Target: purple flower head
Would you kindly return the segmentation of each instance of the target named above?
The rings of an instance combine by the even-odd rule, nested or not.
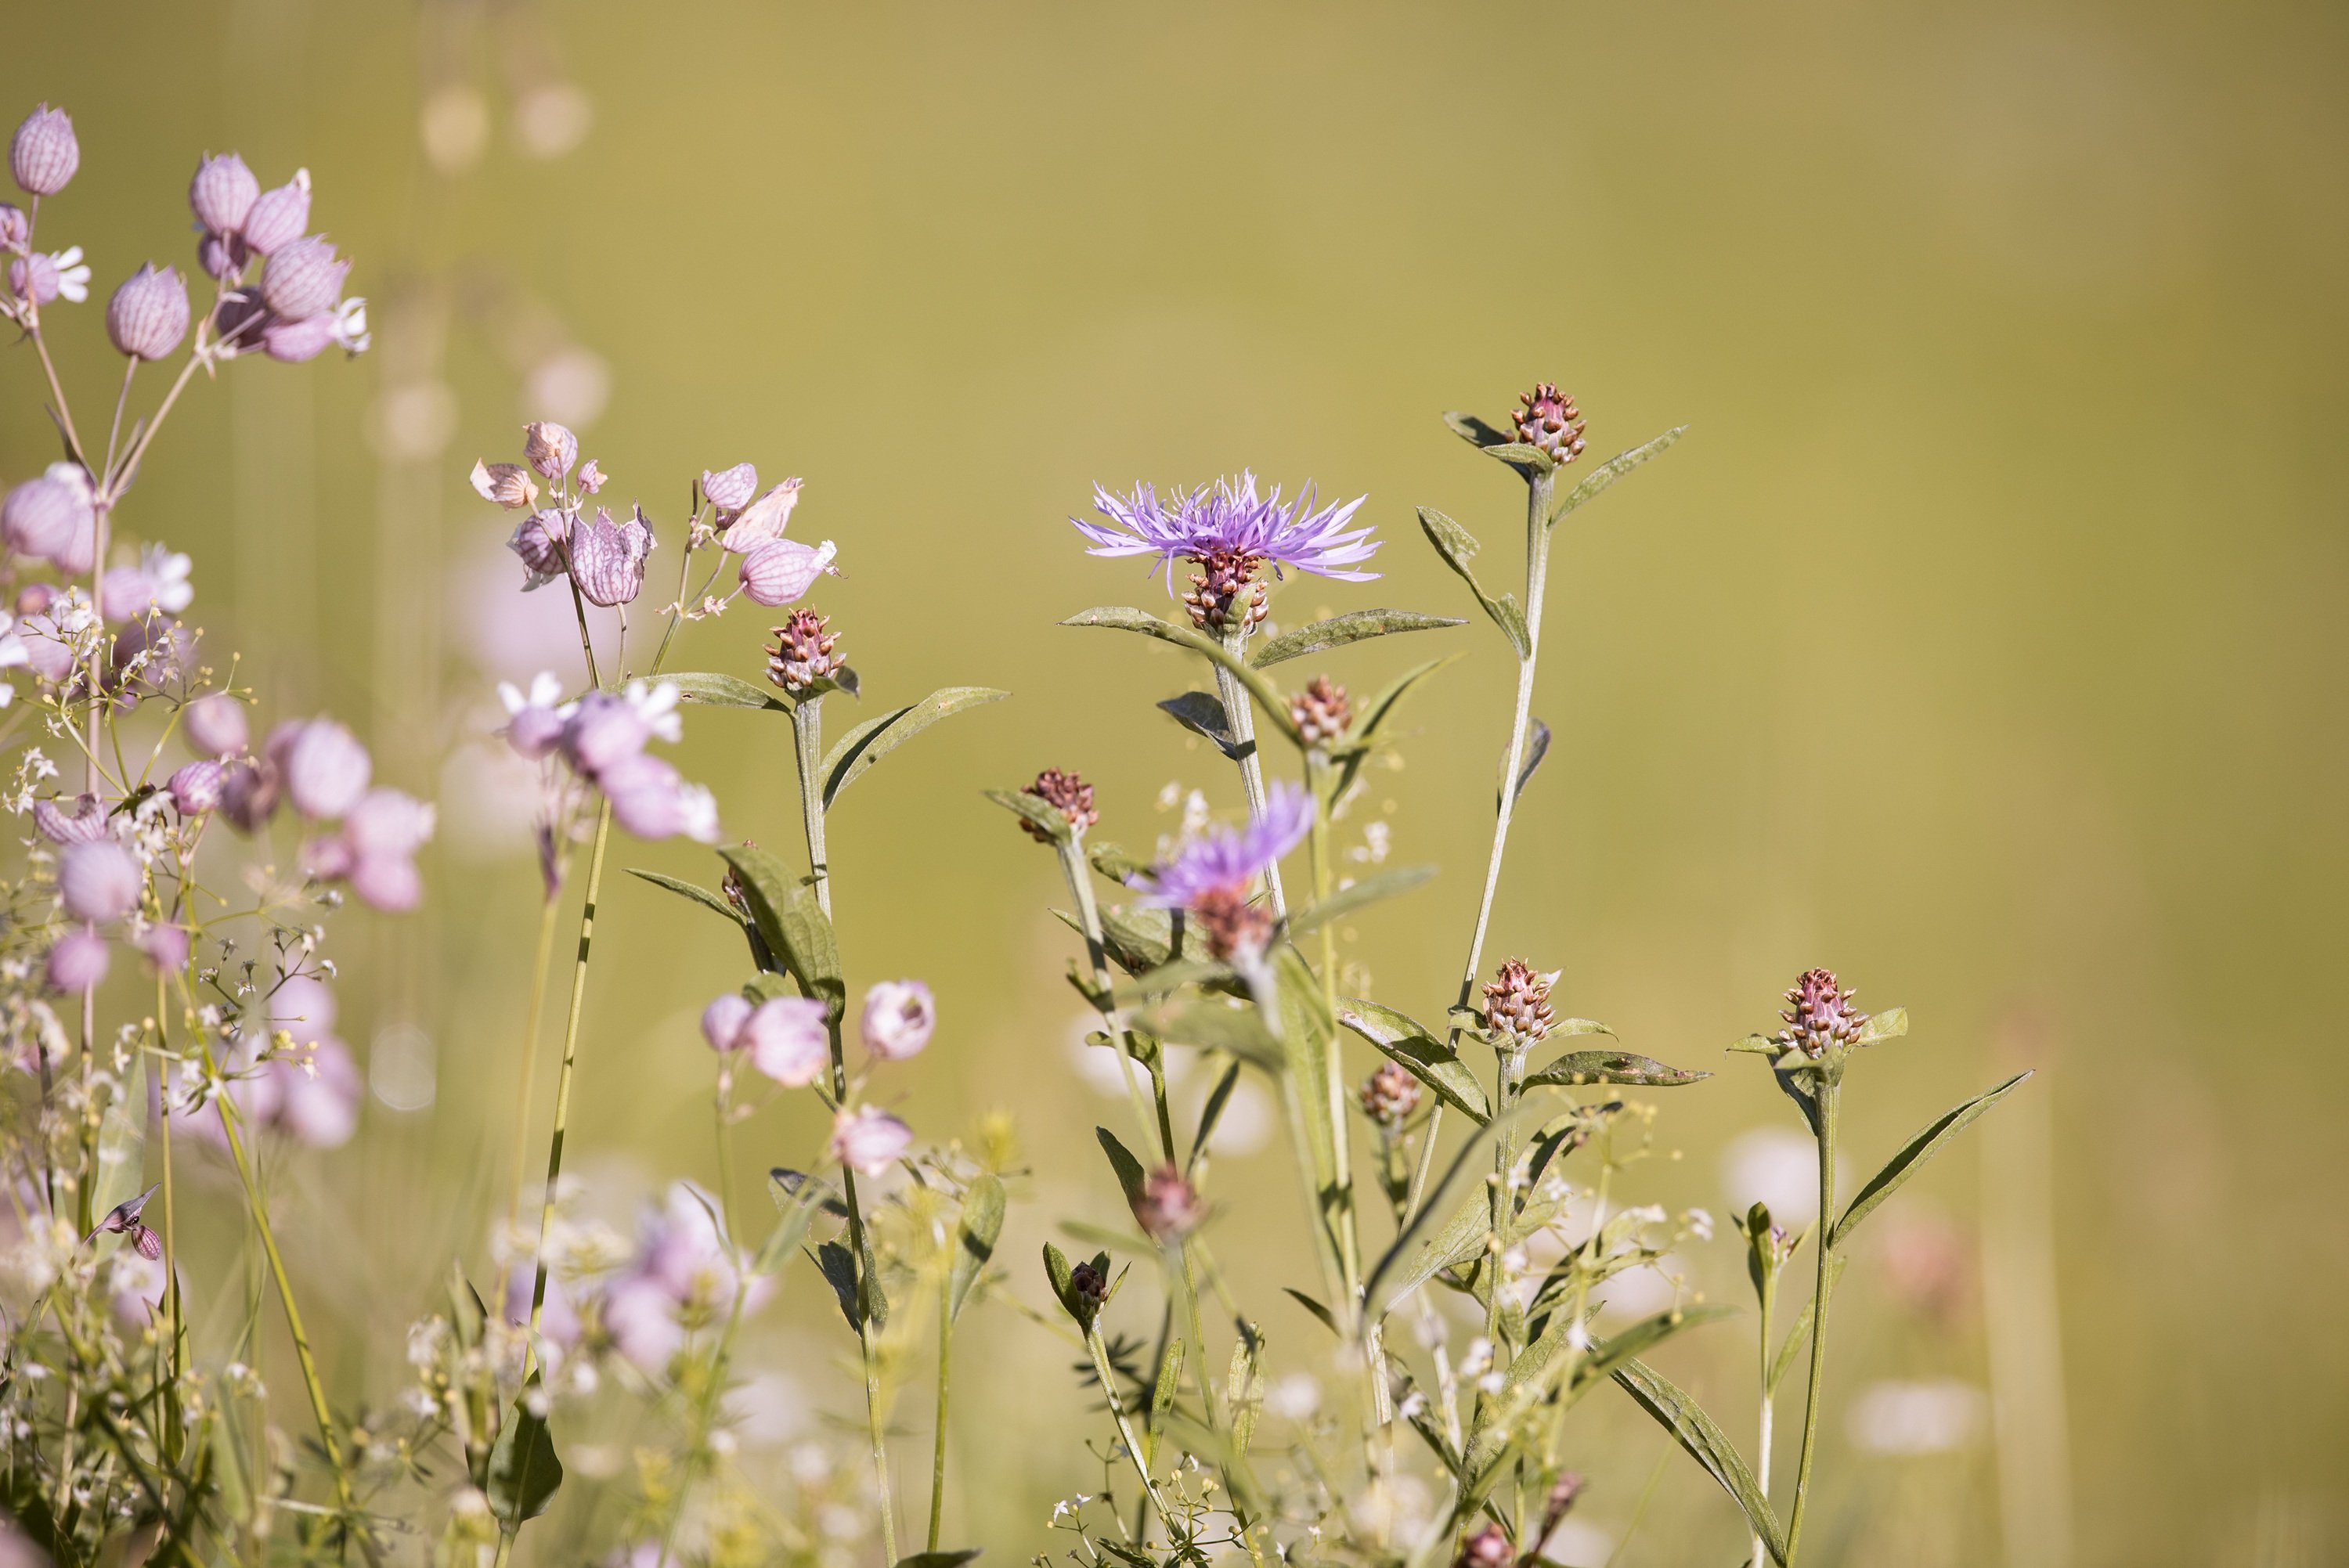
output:
[[[42,837],[53,845],[67,846],[92,841],[107,836],[107,810],[93,794],[83,794],[73,799],[71,812],[65,810],[60,800],[40,799],[33,807],[34,824]]]
[[[119,287],[109,303],[106,320],[109,339],[119,353],[135,359],[153,361],[171,354],[184,337],[190,323],[190,304],[184,278],[174,267],[157,270],[151,261],[143,265]]]
[[[590,602],[607,608],[632,603],[642,590],[647,559],[654,547],[654,535],[639,510],[626,525],[615,525],[608,511],[599,509],[594,524],[572,530],[570,543],[572,575],[582,594]]]
[[[1310,486],[1293,501],[1284,501],[1278,490],[1260,498],[1253,474],[1245,472],[1236,480],[1226,480],[1161,500],[1153,486],[1138,484],[1130,496],[1120,496],[1096,485],[1095,509],[1110,521],[1105,524],[1070,520],[1091,544],[1088,553],[1099,556],[1155,556],[1163,562],[1171,593],[1173,564],[1178,558],[1206,562],[1218,557],[1246,561],[1250,570],[1266,562],[1343,581],[1372,581],[1378,573],[1350,569],[1380,548],[1370,529],[1346,527],[1367,497],[1316,510]]]
[[[182,712],[183,729],[191,747],[208,757],[220,758],[243,751],[249,744],[249,728],[244,706],[231,696],[218,692],[194,700]]]
[[[198,222],[212,236],[227,236],[238,233],[261,193],[257,180],[238,154],[202,158],[189,188],[189,204]]]
[[[274,318],[260,329],[260,347],[269,358],[280,363],[297,364],[315,358],[336,341],[336,317],[330,314],[322,314],[295,320]]]
[[[1213,893],[1244,892],[1252,882],[1303,841],[1311,829],[1315,810],[1310,795],[1303,788],[1277,781],[1270,789],[1262,818],[1237,830],[1215,828],[1180,848],[1168,862],[1154,869],[1146,884],[1139,884],[1146,903],[1164,908],[1195,908]]]
[[[743,507],[730,521],[719,540],[726,552],[746,553],[761,542],[781,537],[799,497],[802,480],[794,476],[785,480]]]
[[[734,512],[746,506],[757,492],[757,472],[753,464],[743,462],[719,471],[704,470],[700,478],[704,497],[721,512]]]
[[[870,1104],[843,1110],[836,1114],[830,1149],[833,1157],[850,1169],[871,1178],[885,1173],[912,1145],[911,1129],[901,1119]]]
[[[111,963],[109,944],[94,929],[85,927],[67,932],[50,949],[46,963],[45,975],[50,986],[60,993],[78,994],[90,990],[104,980]]]
[[[59,895],[67,913],[78,922],[95,923],[121,918],[137,906],[143,886],[143,872],[133,852],[111,838],[102,837],[67,846],[59,856],[57,871]]]
[[[765,1076],[786,1087],[796,1088],[814,1083],[829,1064],[829,1037],[826,1025],[827,1005],[820,999],[810,997],[780,997],[761,1004],[744,1022],[738,1044],[750,1049],[752,1065]]]
[[[267,257],[300,238],[307,229],[311,201],[309,175],[306,170],[298,170],[291,182],[260,194],[246,211],[242,226],[243,238],[253,252]]]
[[[820,575],[837,573],[831,563],[837,551],[831,540],[814,547],[789,540],[774,539],[752,545],[743,558],[740,571],[740,588],[754,602],[771,608],[789,604],[805,595]]]
[[[928,986],[918,980],[882,982],[868,989],[860,1022],[862,1037],[869,1053],[882,1060],[902,1060],[918,1054],[929,1042],[936,1022],[935,1001]]]
[[[186,966],[190,951],[190,934],[184,926],[159,923],[150,926],[136,938],[137,944],[153,969],[159,973],[169,974]]]
[[[142,617],[154,609],[176,616],[192,603],[191,561],[189,556],[152,543],[145,548],[138,562],[111,568],[101,580],[100,603],[109,620],[125,620]]]
[[[354,892],[369,906],[388,913],[408,913],[421,902],[423,883],[412,857],[434,833],[436,809],[397,789],[379,788],[367,791],[349,811],[335,841],[343,870],[336,873],[347,879]]]
[[[640,753],[656,732],[653,723],[638,705],[604,692],[591,692],[580,699],[562,732],[561,744],[565,755],[578,771],[591,778]],[[677,721],[673,713],[667,715],[670,738],[674,739]]]
[[[371,761],[366,748],[346,727],[324,718],[299,725],[282,745],[273,744],[270,749],[284,774],[287,796],[300,814],[315,820],[338,820],[358,803],[371,779]]]
[[[69,118],[63,109],[54,109],[44,102],[16,129],[10,146],[11,170],[19,187],[35,196],[53,196],[64,189],[78,170],[79,155],[78,141]]]
[[[261,284],[262,299],[281,320],[295,322],[333,312],[352,263],[347,259],[337,260],[334,246],[322,236],[305,236],[282,246],[272,255]]]

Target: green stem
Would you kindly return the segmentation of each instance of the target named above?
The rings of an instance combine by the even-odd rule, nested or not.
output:
[[[936,1408],[926,1551],[937,1552],[941,1534],[943,1501],[947,1462],[947,1429],[953,1319],[952,1305],[952,1275],[951,1256],[941,1273]]]
[[[1757,1488],[1765,1501],[1768,1495],[1774,1435],[1775,1391],[1770,1381],[1774,1364],[1774,1323],[1777,1280],[1775,1264],[1771,1264],[1759,1293],[1759,1357],[1760,1400],[1757,1444],[1754,1470]],[[1758,1532],[1752,1537],[1751,1568],[1769,1568],[1766,1544]]]
[[[1165,1164],[1178,1163],[1162,1078],[1143,1068],[1133,1051],[1130,1035],[1112,1002],[1112,985],[1100,917],[1081,833],[1073,831],[1056,845],[1064,877],[1078,905],[1099,1013],[1104,1027],[1121,1056],[1121,1071],[1143,1148],[1153,1140],[1154,1119],[1149,1103],[1144,1100],[1137,1075],[1150,1078],[1156,1103],[1155,1131]]]
[[[1152,1507],[1169,1532],[1171,1539],[1179,1536],[1180,1527],[1160,1493],[1143,1459],[1143,1449],[1132,1427],[1120,1397],[1104,1346],[1095,1327],[1088,1326],[1085,1331],[1086,1345],[1109,1408],[1123,1444]]]
[[[1787,1566],[1792,1568],[1797,1560],[1797,1549],[1809,1496],[1817,1426],[1822,1404],[1823,1368],[1830,1294],[1834,1276],[1831,1242],[1835,1211],[1835,1166],[1840,1084],[1820,1079],[1816,1091],[1820,1215],[1816,1233],[1816,1265],[1807,1389],[1795,1499],[1787,1530]]]
[[[1228,733],[1240,753],[1238,766],[1252,820],[1262,820],[1268,800],[1259,752],[1256,741],[1253,705],[1249,693],[1228,669],[1217,663],[1215,667],[1219,697],[1224,707]],[[1287,906],[1278,865],[1268,866],[1265,875],[1272,910],[1276,919],[1286,919]],[[1237,630],[1226,634],[1225,644],[1237,658],[1243,654],[1249,632],[1244,622]]]
[[[510,1222],[519,1222],[526,1177],[527,1138],[531,1118],[535,1067],[553,949],[560,909],[560,876],[543,900],[526,1019],[524,1044],[518,1089],[512,1147],[512,1198],[506,1213]]]

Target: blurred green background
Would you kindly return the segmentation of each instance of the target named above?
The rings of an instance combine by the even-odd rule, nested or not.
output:
[[[517,599],[502,521],[463,481],[473,458],[515,459],[525,416],[567,418],[626,499],[673,525],[695,472],[743,459],[808,480],[793,536],[839,541],[843,574],[817,592],[876,703],[970,682],[1017,695],[922,738],[844,799],[833,835],[851,978],[928,977],[946,1021],[905,1082],[905,1115],[940,1138],[1008,1108],[1033,1165],[1004,1249],[1020,1295],[1054,1220],[1118,1213],[1089,1128],[1120,1110],[1081,1072],[1054,866],[977,793],[1061,764],[1098,780],[1106,834],[1147,850],[1170,781],[1234,807],[1233,779],[1149,706],[1198,680],[1171,651],[1052,624],[1092,603],[1165,604],[1131,563],[1087,559],[1065,521],[1102,481],[1197,481],[1238,469],[1368,500],[1383,581],[1286,586],[1276,617],[1373,604],[1472,614],[1412,521],[1433,504],[1514,558],[1519,489],[1437,423],[1446,407],[1497,417],[1537,377],[1577,394],[1598,456],[1688,421],[1687,441],[1563,531],[1537,709],[1558,739],[1521,818],[1491,950],[1560,968],[1562,1009],[1611,1022],[1630,1047],[1722,1074],[1667,1101],[1636,1196],[1713,1208],[1723,1233],[1687,1255],[1691,1280],[1738,1298],[1723,1145],[1793,1114],[1726,1041],[1764,1025],[1797,969],[1827,963],[1915,1028],[1866,1060],[1846,1116],[1861,1170],[2016,1059],[2043,1077],[1916,1184],[1853,1271],[1837,1409],[1878,1379],[1950,1379],[1994,1393],[1996,1416],[1945,1453],[1870,1453],[1831,1424],[1833,1549],[1846,1563],[2317,1563],[2349,1552],[2349,1234],[2339,1158],[2345,567],[2341,493],[2349,19],[2336,5],[172,5],[16,7],[0,105],[68,107],[85,154],[42,232],[90,252],[98,293],[57,332],[83,402],[104,397],[103,294],[140,261],[192,259],[182,188],[199,150],[241,150],[268,185],[311,169],[315,222],[356,258],[378,343],[357,364],[239,365],[175,418],[120,526],[196,554],[197,618],[260,672],[265,719],[326,707],[370,733],[389,781],[443,798],[426,917],[340,922],[347,1035],[375,1063],[363,1138],[297,1166],[292,1225],[327,1315],[336,1397],[383,1396],[450,1253],[479,1256],[504,1161],[536,878],[486,746],[493,680],[568,664],[562,604]],[[577,1169],[612,1194],[711,1175],[700,1003],[740,979],[741,952],[717,924],[635,884],[614,887],[584,1050]],[[1433,885],[1361,920],[1352,952],[1386,1001],[1428,1017],[1447,1003],[1481,865],[1510,670],[1484,623],[1437,635],[1469,654],[1407,711],[1414,733],[1361,811],[1392,810],[1394,861],[1443,865]],[[1097,1484],[1063,1348],[999,1306],[967,1321],[949,1532],[1013,1562],[1044,1547],[1050,1502]],[[718,789],[729,834],[794,843],[793,776],[781,721],[698,712],[680,761]],[[1298,1215],[1278,1142],[1219,1162],[1220,1247],[1238,1274],[1296,1257]],[[1619,1538],[1665,1440],[1609,1395],[1578,1426],[1592,1529]],[[1677,1457],[1623,1563],[1733,1557],[1734,1511]],[[838,1321],[801,1279],[759,1342],[819,1411],[851,1415]],[[1748,1432],[1746,1327],[1729,1326],[1669,1363]],[[16,356],[0,471],[17,478],[52,456],[29,355]],[[678,665],[756,675],[759,619],[743,609],[688,632]],[[740,1135],[744,1175],[808,1155],[818,1121],[773,1110]],[[1376,686],[1435,638],[1336,655],[1331,674]],[[1889,1253],[1947,1241],[1950,1292],[1924,1301]],[[1301,1364],[1318,1330],[1262,1284],[1257,1310]],[[614,861],[710,876],[690,845],[626,846]],[[927,1417],[903,1412],[917,1472]]]

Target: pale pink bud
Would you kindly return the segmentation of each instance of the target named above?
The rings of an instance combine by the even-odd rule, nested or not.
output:
[[[348,872],[348,882],[353,891],[370,907],[386,913],[399,913],[413,912],[422,902],[423,887],[420,872],[411,858],[397,855],[373,855],[357,858]]]
[[[722,1053],[732,1052],[748,1043],[744,1038],[745,1026],[753,1013],[752,1003],[738,993],[728,993],[719,996],[707,1006],[701,1018],[701,1031],[711,1048]]]
[[[928,986],[918,980],[882,982],[868,989],[860,1022],[862,1037],[868,1051],[877,1059],[902,1060],[918,1054],[928,1044],[936,1025],[935,1002]]]
[[[756,493],[757,473],[752,463],[743,462],[719,471],[704,470],[701,476],[703,494],[711,504],[722,511],[735,511],[748,504]]]
[[[282,796],[276,764],[267,759],[245,758],[224,763],[220,801],[222,812],[234,826],[248,834],[259,831],[273,815]]]
[[[41,836],[53,845],[63,846],[91,841],[107,835],[107,811],[94,795],[85,794],[74,798],[72,811],[66,810],[58,800],[45,799],[36,801],[33,810],[35,824]]]
[[[771,608],[791,603],[804,596],[819,576],[834,571],[831,564],[837,548],[830,540],[816,547],[788,540],[771,540],[753,546],[743,559],[739,576],[744,593],[756,603]]]
[[[312,838],[303,843],[299,851],[299,862],[305,875],[320,881],[334,882],[348,878],[356,864],[356,855],[345,837],[337,832]]]
[[[16,129],[10,148],[11,170],[20,188],[36,196],[54,196],[64,189],[78,168],[79,150],[71,120],[63,109],[53,109],[44,102]]]
[[[526,569],[525,593],[565,575],[563,542],[568,531],[568,522],[559,511],[549,511],[534,513],[519,523],[506,545],[521,559]]]
[[[248,209],[242,225],[243,238],[253,252],[267,257],[303,236],[307,228],[311,200],[307,171],[303,170],[287,184],[262,193]]]
[[[559,423],[539,421],[525,426],[525,458],[531,467],[544,479],[559,481],[577,460],[578,442],[574,433]]]
[[[218,761],[202,759],[189,763],[173,772],[167,782],[167,789],[179,813],[184,818],[193,817],[221,805],[225,788],[227,769]]]
[[[335,341],[335,318],[330,315],[320,315],[298,320],[273,319],[261,329],[260,346],[270,359],[282,363],[305,363],[319,355]]]
[[[35,614],[25,619],[18,627],[28,665],[38,677],[53,684],[63,683],[76,672],[76,663],[72,649],[59,635],[51,617],[47,614]]]
[[[655,544],[652,533],[639,511],[625,525],[615,525],[607,512],[600,510],[593,525],[574,530],[570,542],[572,577],[585,599],[608,608],[634,602],[642,590],[647,558]]]
[[[11,550],[26,556],[50,559],[70,551],[76,534],[91,531],[92,511],[76,487],[54,478],[45,477],[26,480],[10,489],[0,505],[0,534]]]
[[[240,235],[205,233],[198,239],[198,259],[200,269],[207,275],[218,281],[240,273],[249,260],[249,248]]]
[[[198,222],[212,235],[233,235],[240,231],[261,192],[257,180],[238,154],[203,157],[191,182],[189,193],[190,205]]]
[[[62,274],[54,258],[44,253],[31,253],[11,262],[8,271],[8,280],[12,291],[18,298],[29,300],[36,305],[47,305],[59,297],[62,290]]]
[[[15,614],[21,618],[45,613],[56,600],[57,591],[53,585],[43,583],[30,583],[19,590],[13,606]]]
[[[533,706],[515,713],[503,732],[517,754],[533,761],[547,756],[559,746],[566,727],[565,720],[552,708]]]
[[[60,993],[76,994],[88,991],[103,981],[110,965],[110,951],[108,943],[93,930],[86,927],[67,933],[51,947],[46,961],[46,976],[50,986]]]
[[[283,980],[268,999],[269,1024],[273,1029],[284,1029],[297,1046],[310,1046],[329,1035],[337,1017],[337,1003],[333,990],[324,982],[309,975],[297,975]]]
[[[277,249],[271,256],[261,284],[262,299],[282,320],[297,321],[332,312],[340,297],[343,284],[352,263],[336,258],[334,246],[322,236],[305,236]]]
[[[371,774],[371,761],[366,748],[347,728],[331,720],[318,719],[303,726],[285,748],[283,758],[286,792],[297,813],[315,820],[336,820],[349,811],[366,791]]]
[[[173,924],[154,924],[137,938],[137,944],[149,963],[157,972],[167,974],[178,971],[186,965],[190,952],[190,934],[184,927]]]
[[[657,841],[688,831],[692,826],[688,791],[674,768],[663,759],[640,753],[610,764],[596,775],[596,781],[611,804],[616,820],[627,831],[639,838]]]
[[[58,858],[57,879],[60,899],[67,913],[78,922],[95,923],[121,918],[137,906],[144,884],[141,866],[130,851],[109,837],[66,846]]]
[[[249,744],[248,719],[243,703],[223,693],[213,693],[191,702],[181,713],[183,731],[191,748],[207,756],[217,758],[244,751]]]
[[[375,857],[406,857],[413,854],[433,837],[436,817],[434,807],[391,788],[378,788],[368,790],[345,817],[344,836],[362,862]]]
[[[110,299],[106,315],[109,339],[119,352],[136,359],[153,361],[171,354],[185,336],[190,322],[190,304],[184,279],[175,268],[157,269],[149,262],[121,284]]]
[[[0,202],[0,250],[22,254],[29,244],[30,221],[24,211],[11,203]]]
[[[633,705],[605,693],[592,692],[582,698],[564,729],[562,742],[565,755],[581,773],[591,777],[640,753],[652,737],[649,726]]]
[[[781,482],[746,506],[731,521],[720,538],[725,551],[745,554],[757,543],[781,536],[797,500],[802,482],[796,476]]]
[[[595,459],[591,458],[581,466],[576,476],[576,481],[582,492],[591,495],[598,493],[607,480]]]
[[[825,1023],[826,1004],[811,996],[773,998],[754,1009],[744,1023],[737,1044],[749,1047],[752,1064],[761,1074],[788,1088],[804,1087],[816,1081],[829,1065],[829,1037]]]
[[[483,498],[508,511],[524,511],[533,504],[537,494],[537,486],[522,465],[508,463],[489,464],[477,460],[470,476],[472,486]],[[555,537],[562,537],[559,526],[554,531]]]
[[[879,1176],[905,1153],[912,1142],[911,1128],[896,1117],[868,1104],[836,1114],[830,1147],[833,1157],[850,1169],[872,1178]]]

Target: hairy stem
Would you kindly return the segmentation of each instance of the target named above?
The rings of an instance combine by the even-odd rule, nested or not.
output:
[[[1267,794],[1256,738],[1252,697],[1233,674],[1218,663],[1214,668],[1229,735],[1240,753],[1238,766],[1252,820],[1262,820],[1266,807]],[[1286,919],[1287,910],[1285,894],[1278,865],[1268,866],[1264,874],[1275,919]],[[1244,620],[1240,627],[1225,634],[1225,644],[1237,658],[1242,655],[1249,634]]]
[[[1799,1540],[1809,1496],[1817,1428],[1822,1404],[1823,1371],[1830,1293],[1834,1277],[1831,1239],[1834,1226],[1835,1171],[1839,1084],[1821,1080],[1816,1094],[1820,1217],[1816,1235],[1816,1266],[1807,1388],[1795,1498],[1787,1530],[1787,1568],[1796,1563]]]

